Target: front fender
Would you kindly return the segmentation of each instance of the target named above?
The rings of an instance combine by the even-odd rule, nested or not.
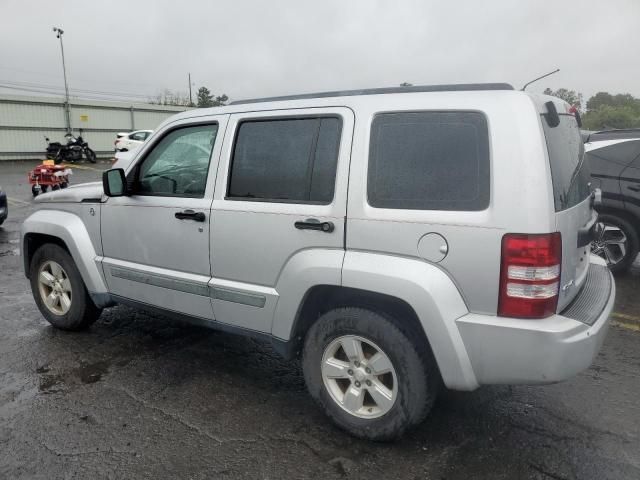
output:
[[[86,227],[80,217],[72,213],[55,210],[39,210],[28,217],[24,222],[21,228],[21,239],[22,253],[25,265],[25,272],[28,276],[28,264],[26,238],[27,234],[43,234],[58,238],[65,243],[80,273],[88,291],[92,296],[109,293],[96,261],[97,255]]]
[[[438,267],[420,260],[381,254],[347,251],[345,257],[342,272],[342,285],[393,296],[405,301],[414,309],[429,341],[444,381],[448,388],[463,390],[473,390],[479,386],[472,368],[470,360],[455,321],[469,312],[456,286],[449,276]]]

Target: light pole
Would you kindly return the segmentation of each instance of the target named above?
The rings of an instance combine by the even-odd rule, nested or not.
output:
[[[53,31],[56,35],[60,42],[61,51],[62,57],[62,61],[64,81],[65,87],[65,98],[66,116],[67,132],[70,133],[71,131],[70,109],[69,98],[69,93],[67,81],[65,61],[63,44],[62,37],[64,31],[60,28],[54,26]]]

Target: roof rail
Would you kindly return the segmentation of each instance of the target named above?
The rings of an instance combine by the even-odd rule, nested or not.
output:
[[[233,101],[229,104],[232,105],[278,101],[321,98],[350,96],[371,95],[399,93],[432,92],[459,91],[507,90],[515,90],[512,85],[505,83],[481,83],[477,84],[466,84],[432,85],[378,88],[336,91],[269,97]]]

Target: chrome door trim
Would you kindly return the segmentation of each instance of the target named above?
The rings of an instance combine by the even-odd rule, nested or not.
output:
[[[111,276],[135,282],[162,288],[208,297],[215,299],[264,309],[268,297],[278,297],[277,292],[271,288],[244,284],[240,285],[236,282],[226,280],[210,279],[200,276],[200,279],[186,279],[167,272],[160,273],[156,267],[154,272],[120,264],[114,265],[109,262],[106,266]]]
[[[221,300],[261,308],[265,307],[266,300],[266,296],[225,288],[210,286],[210,294],[213,299]]]
[[[172,276],[153,273],[133,269],[118,267],[110,267],[111,276],[123,279],[169,289],[202,296],[209,296],[209,289],[206,283],[187,281],[176,278]]]

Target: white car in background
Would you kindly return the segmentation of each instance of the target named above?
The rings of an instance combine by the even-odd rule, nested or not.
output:
[[[154,130],[137,130],[139,131],[128,132],[130,133],[122,132],[118,133],[114,145],[116,151],[128,151],[139,146],[143,144],[153,131]]]
[[[126,170],[136,153],[139,147],[138,144],[129,150],[117,151],[112,161],[112,168],[122,168]]]

